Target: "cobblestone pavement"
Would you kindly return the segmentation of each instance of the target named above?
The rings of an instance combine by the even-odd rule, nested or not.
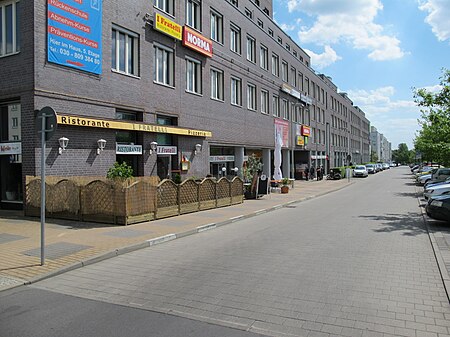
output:
[[[296,204],[210,231],[107,260],[36,283],[34,287],[91,299],[171,314],[272,336],[359,336],[450,337],[450,307],[434,251],[418,204],[414,187],[407,180],[406,170],[399,169],[386,172],[361,181],[337,192]]]
[[[40,265],[40,220],[36,218],[23,217],[20,212],[0,211],[0,290],[30,282],[106,258],[147,246],[154,243],[197,232],[209,228],[259,214],[293,201],[304,200],[322,194],[337,190],[348,185],[347,180],[335,181],[297,181],[294,188],[287,194],[274,193],[259,200],[246,200],[243,204],[153,221],[127,226],[115,226],[104,224],[84,223],[51,219],[47,219],[46,228],[46,259],[44,267]]]

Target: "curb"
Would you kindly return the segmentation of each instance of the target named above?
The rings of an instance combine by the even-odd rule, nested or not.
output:
[[[270,212],[295,204],[309,200],[331,193],[341,190],[353,184],[353,181],[330,191],[318,193],[318,194],[290,201],[264,209],[259,210],[252,213],[236,216],[220,222],[203,225],[184,232],[169,234],[159,237],[147,240],[143,242],[122,247],[116,249],[111,251],[99,254],[81,261],[76,262],[70,265],[65,266],[50,272],[30,279],[13,286],[0,290],[1,292],[25,285],[29,285],[64,273],[108,259],[145,248],[171,241],[177,239],[211,230],[229,224]]]
[[[420,192],[418,191],[416,186],[415,188],[418,202],[422,217],[425,224],[428,235],[438,267],[447,297],[450,304],[450,277],[448,272],[446,266],[435,237],[434,232],[430,231],[429,222],[427,216],[423,207],[420,207],[421,201],[420,196]]]

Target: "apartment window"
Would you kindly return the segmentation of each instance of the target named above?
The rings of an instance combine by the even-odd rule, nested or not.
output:
[[[260,101],[261,107],[261,113],[268,114],[269,112],[269,92],[266,90],[261,90],[261,103]]]
[[[241,106],[242,104],[242,84],[241,79],[233,77],[231,79],[231,104]]]
[[[238,0],[230,0],[231,4],[235,6],[236,7],[238,7]]]
[[[12,2],[8,2],[5,4],[0,4],[0,56],[16,53],[20,51],[19,16],[19,1],[14,1]]]
[[[174,15],[174,0],[154,0],[154,6],[163,11],[169,14]]]
[[[223,101],[224,99],[224,95],[223,76],[223,72],[219,70],[213,69],[211,69],[211,98],[214,99]]]
[[[138,67],[139,61],[138,54],[139,56],[139,39],[138,35],[127,30],[113,25],[112,32],[112,59],[111,68],[116,71],[127,74],[137,76],[139,75]]]
[[[298,54],[296,50],[293,50],[293,53],[294,57],[298,58]]]
[[[220,43],[223,43],[223,16],[218,13],[214,11],[211,11],[211,39]]]
[[[264,28],[264,24],[262,20],[260,19],[257,20],[258,25],[260,28]]]
[[[257,106],[256,99],[256,86],[252,84],[248,84],[247,87],[247,108],[251,110],[256,110]]]
[[[300,107],[296,106],[292,101],[291,106],[291,111],[292,121],[296,123],[297,121],[298,123],[298,108]]]
[[[236,53],[241,54],[241,35],[240,28],[233,24],[231,24],[230,29],[230,50]]]
[[[253,12],[247,8],[245,8],[245,15],[252,20],[253,20]]]
[[[187,57],[186,62],[186,90],[193,93],[200,94],[202,93],[201,78],[201,62]]]
[[[286,43],[285,47],[286,49],[286,50],[290,51],[291,50],[290,45]]]
[[[295,89],[297,86],[297,72],[295,68],[293,67],[291,67],[291,84]]]
[[[273,116],[278,117],[280,117],[280,110],[279,97],[275,95],[273,95],[272,100],[272,106]]]
[[[289,118],[289,104],[288,100],[284,99],[282,101],[282,105],[283,119],[284,119],[288,120]]]
[[[268,34],[272,37],[274,36],[274,34],[273,30],[269,28],[268,30]]]
[[[201,1],[199,0],[187,0],[186,5],[186,24],[191,27],[200,31],[201,29]]]
[[[262,45],[260,47],[260,67],[266,70],[268,70],[268,48]]]
[[[298,87],[300,91],[303,91],[303,75],[302,73],[298,73]]]
[[[282,80],[286,82],[288,82],[288,64],[287,62],[283,60],[282,63]]]
[[[173,50],[159,45],[155,45],[154,48],[155,52],[154,61],[154,81],[157,83],[172,86],[174,86],[174,55]]]
[[[278,55],[274,54],[272,54],[272,73],[273,75],[278,77],[279,75],[279,59]]]
[[[256,62],[256,42],[254,38],[250,36],[247,36],[247,60],[254,63]]]
[[[277,38],[278,43],[282,45],[283,43],[282,39],[279,35]]]

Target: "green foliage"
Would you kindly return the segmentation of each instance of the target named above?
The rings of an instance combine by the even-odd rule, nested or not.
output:
[[[180,184],[182,180],[180,174],[176,173],[173,177],[172,179],[175,184]]]
[[[281,182],[283,186],[287,186],[289,183],[289,178],[285,177],[286,178],[282,178]]]
[[[263,169],[263,164],[259,158],[254,154],[250,155],[252,156],[249,156],[243,171],[244,179],[246,181],[251,181],[255,173]]]
[[[122,162],[120,165],[118,162],[115,162],[113,166],[109,169],[107,173],[107,177],[108,179],[119,180],[125,180],[129,178],[133,177],[133,170],[131,166],[129,166],[126,162]]]
[[[372,150],[371,155],[370,161],[376,163],[378,160],[378,156],[376,152],[374,150],[373,152]]]
[[[414,90],[414,97],[415,101],[421,108],[422,115],[419,121],[421,129],[416,136],[414,143],[416,151],[421,152],[421,160],[437,162],[447,166],[450,165],[450,71],[443,68],[443,74],[440,79],[441,88],[439,92],[431,92],[423,88]]]
[[[398,145],[398,149],[392,151],[392,160],[398,163],[404,163],[408,164],[414,162],[415,153],[413,150],[409,150],[407,145],[406,143],[402,143]]]

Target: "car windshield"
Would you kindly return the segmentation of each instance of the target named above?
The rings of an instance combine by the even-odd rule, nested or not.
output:
[[[373,168],[373,165],[371,164],[366,165],[367,168]]]
[[[364,170],[367,168],[364,166],[356,166],[355,169],[358,170]]]

